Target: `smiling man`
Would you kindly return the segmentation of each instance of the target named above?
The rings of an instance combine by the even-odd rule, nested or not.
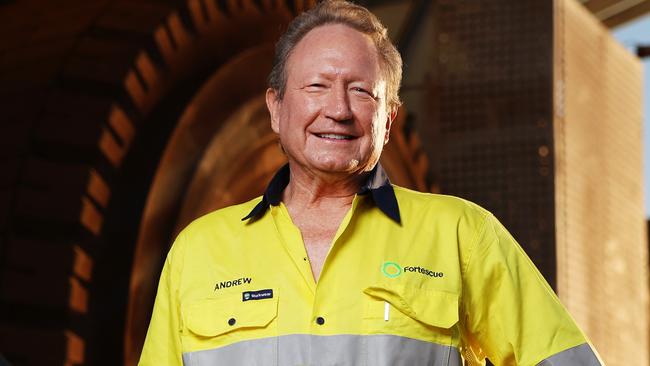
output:
[[[290,162],[274,176],[263,196],[246,203],[219,210],[196,220],[181,233],[170,250],[162,273],[152,319],[140,361],[141,365],[412,365],[461,366],[461,353],[468,364],[481,364],[487,356],[495,365],[593,366],[602,364],[586,339],[524,252],[497,220],[484,209],[459,198],[415,192],[391,185],[378,162],[400,103],[398,95],[402,66],[400,57],[380,22],[365,8],[342,1],[325,1],[295,19],[276,46],[276,55],[266,99],[272,125]]]

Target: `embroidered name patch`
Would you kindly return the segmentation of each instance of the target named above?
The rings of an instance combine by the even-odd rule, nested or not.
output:
[[[271,289],[263,289],[265,290],[251,291],[247,291],[242,293],[242,301],[257,300],[272,298],[273,296],[273,290]]]

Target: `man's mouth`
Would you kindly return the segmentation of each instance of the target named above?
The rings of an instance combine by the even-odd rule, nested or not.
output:
[[[317,137],[328,139],[343,140],[350,140],[354,138],[354,137],[349,135],[337,134],[328,133],[318,134],[319,133],[315,134]]]

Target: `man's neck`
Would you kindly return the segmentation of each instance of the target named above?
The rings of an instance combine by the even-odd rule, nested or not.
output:
[[[301,211],[307,209],[322,209],[327,210],[348,209],[363,183],[367,178],[367,174],[349,175],[323,174],[325,173],[307,171],[292,164],[290,174],[290,180],[282,195],[282,200],[291,211]]]
[[[282,200],[286,206],[293,222],[300,230],[313,274],[316,281],[318,280],[326,258],[336,233],[344,217],[351,207],[354,198],[368,175],[347,175],[338,177],[333,175],[315,174],[292,165],[290,171],[290,180],[282,195]]]

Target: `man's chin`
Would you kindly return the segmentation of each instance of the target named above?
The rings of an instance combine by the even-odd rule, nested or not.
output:
[[[372,167],[366,167],[367,163],[362,163],[358,160],[352,159],[348,159],[350,160],[345,160],[317,162],[313,164],[310,168],[324,174],[337,175],[353,175],[361,173],[368,171],[372,169]]]

